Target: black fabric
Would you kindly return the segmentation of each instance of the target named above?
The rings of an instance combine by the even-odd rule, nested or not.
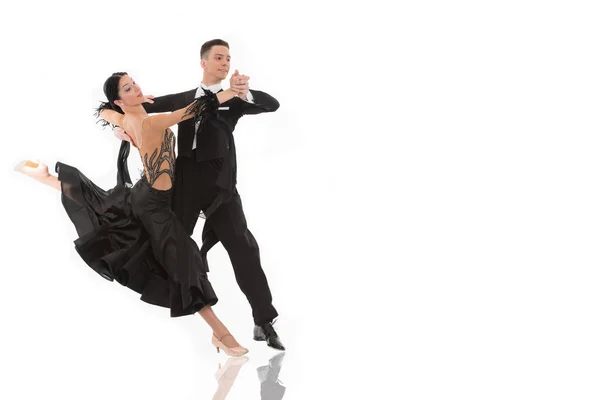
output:
[[[206,263],[206,254],[216,243],[221,242],[228,253],[233,267],[237,283],[251,306],[255,323],[261,325],[272,320],[279,315],[272,304],[272,297],[267,279],[261,265],[258,243],[252,233],[248,228],[239,194],[235,188],[234,193],[228,201],[223,203],[206,220],[202,234],[202,245],[201,252]],[[199,212],[208,208],[220,189],[215,182],[220,172],[210,161],[198,162],[193,158],[183,157],[178,157],[176,163],[176,176],[173,206],[174,211],[189,235],[193,233],[198,217]]]
[[[228,252],[232,263],[238,285],[251,305],[255,324],[261,325],[274,319],[278,314],[272,304],[272,296],[260,260],[258,245],[247,225],[240,198],[236,188],[237,164],[233,132],[241,116],[276,111],[279,107],[279,102],[273,97],[263,91],[251,90],[254,102],[250,103],[236,97],[219,105],[219,110],[216,117],[205,121],[204,128],[196,133],[194,122],[190,120],[178,124],[178,155],[176,163],[173,210],[190,236],[200,215],[206,218],[202,235],[201,253],[205,262],[207,252],[220,241]],[[194,99],[196,89],[184,92],[155,98],[153,104],[144,103],[144,108],[150,113],[174,111],[187,105]],[[196,149],[192,150],[193,139],[196,134]]]
[[[143,301],[159,306],[169,308],[171,317],[193,314],[206,305],[215,305],[218,299],[207,277],[207,268],[200,250],[172,211],[173,190],[158,190],[151,187],[144,176],[132,187],[126,163],[130,143],[123,142],[119,153],[117,186],[107,191],[100,188],[74,167],[58,162],[56,168],[61,185],[63,206],[74,225],[79,237],[74,243],[77,251],[83,260],[95,271],[110,281],[114,280],[140,294]]]
[[[240,118],[244,115],[257,114],[265,112],[273,112],[279,108],[279,104],[276,99],[264,92],[251,89],[254,103],[250,103],[236,97],[220,104],[220,110],[216,113],[212,113],[201,120],[201,125],[196,132],[195,121],[189,120],[181,122],[178,126],[178,157],[193,157],[199,162],[210,160],[220,160],[220,172],[215,181],[216,185],[220,188],[215,194],[210,205],[197,214],[196,218],[200,217],[207,218],[222,204],[229,201],[235,193],[235,186],[237,182],[237,160],[235,143],[233,132]],[[181,93],[155,98],[154,104],[144,103],[144,107],[147,112],[160,112],[173,111],[185,106],[193,101],[196,89]],[[192,151],[194,136],[196,137],[196,149]],[[208,94],[208,90],[203,91]]]
[[[213,122],[210,129],[205,129],[203,133],[198,136],[195,157],[200,161],[226,157],[229,153],[228,145],[232,137],[228,134],[232,134],[240,118],[245,115],[257,114],[276,111],[279,107],[279,103],[275,98],[264,92],[256,90],[250,90],[253,96],[254,104],[235,97],[219,105],[219,123]],[[143,106],[148,113],[172,112],[188,105],[195,99],[196,88],[188,91],[165,96],[156,97],[153,104],[144,102]],[[196,134],[194,121],[190,119],[178,124],[177,146],[178,156],[192,157],[193,139]]]

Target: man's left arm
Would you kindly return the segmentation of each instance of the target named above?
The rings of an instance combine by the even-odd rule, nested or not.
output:
[[[249,89],[245,96],[245,100],[241,95],[240,98],[243,102],[241,111],[242,115],[247,115],[258,114],[266,112],[272,112],[276,111],[279,107],[279,102],[275,98],[268,94],[264,92],[256,90]]]

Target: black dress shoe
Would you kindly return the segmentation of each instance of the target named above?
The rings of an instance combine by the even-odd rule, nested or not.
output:
[[[259,341],[266,341],[268,346],[278,350],[285,350],[285,348],[281,342],[271,322],[269,322],[262,325],[255,325],[254,330],[254,340]]]

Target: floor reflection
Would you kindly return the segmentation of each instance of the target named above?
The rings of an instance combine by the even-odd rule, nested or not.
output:
[[[280,353],[270,358],[268,364],[257,368],[257,373],[261,384],[260,389],[261,400],[280,400],[283,398],[286,388],[279,379],[280,370],[282,366],[285,353]],[[219,364],[219,368],[215,374],[215,378],[218,382],[218,386],[216,391],[212,398],[214,400],[224,400],[231,390],[238,375],[242,367],[250,358],[242,356],[240,357],[230,357],[224,365]]]
[[[226,398],[232,387],[238,375],[241,368],[249,359],[244,356],[239,357],[230,357],[223,366],[220,367],[215,374],[215,378],[218,382],[218,386],[212,400],[222,400]]]
[[[268,364],[257,368],[258,377],[261,383],[261,400],[279,400],[283,398],[286,389],[282,382],[278,379],[285,353],[279,353],[270,359]]]

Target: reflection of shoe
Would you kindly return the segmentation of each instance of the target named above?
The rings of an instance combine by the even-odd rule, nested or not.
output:
[[[219,368],[215,374],[215,378],[218,382],[223,377],[226,379],[235,379],[239,370],[250,358],[243,356],[239,357],[232,357],[228,359],[224,366],[221,367],[219,363]]]
[[[279,375],[285,353],[281,353],[269,359],[269,364],[261,367],[257,368],[259,379],[261,383],[261,390],[260,392],[262,400],[281,400],[285,394],[286,388],[279,379]]]
[[[216,348],[218,353],[222,348],[226,354],[230,356],[241,356],[248,353],[248,349],[241,346],[238,346],[230,348],[221,341],[224,337],[229,336],[233,336],[229,333],[218,339],[217,336],[213,334],[212,339],[212,343]]]
[[[218,385],[216,392],[213,397],[213,400],[223,400],[226,398],[239,374],[241,368],[249,359],[244,356],[239,357],[233,357],[228,359],[224,366],[215,373],[215,378],[217,379]]]
[[[48,170],[48,166],[38,161],[27,160],[23,160],[17,164],[14,168],[14,170],[20,172],[33,178],[38,180],[42,180],[50,176]]]
[[[285,348],[278,336],[278,335],[273,326],[273,322],[269,322],[259,326],[255,324],[254,331],[254,340],[259,341],[266,341],[268,346],[278,350],[285,350]]]
[[[272,368],[276,368],[280,369],[282,365],[285,354],[286,353],[279,353],[271,358],[269,361],[269,366]]]
[[[258,377],[261,383],[267,381],[273,382],[277,382],[280,371],[282,366],[283,360],[285,353],[280,353],[270,359],[269,364],[257,368]]]

